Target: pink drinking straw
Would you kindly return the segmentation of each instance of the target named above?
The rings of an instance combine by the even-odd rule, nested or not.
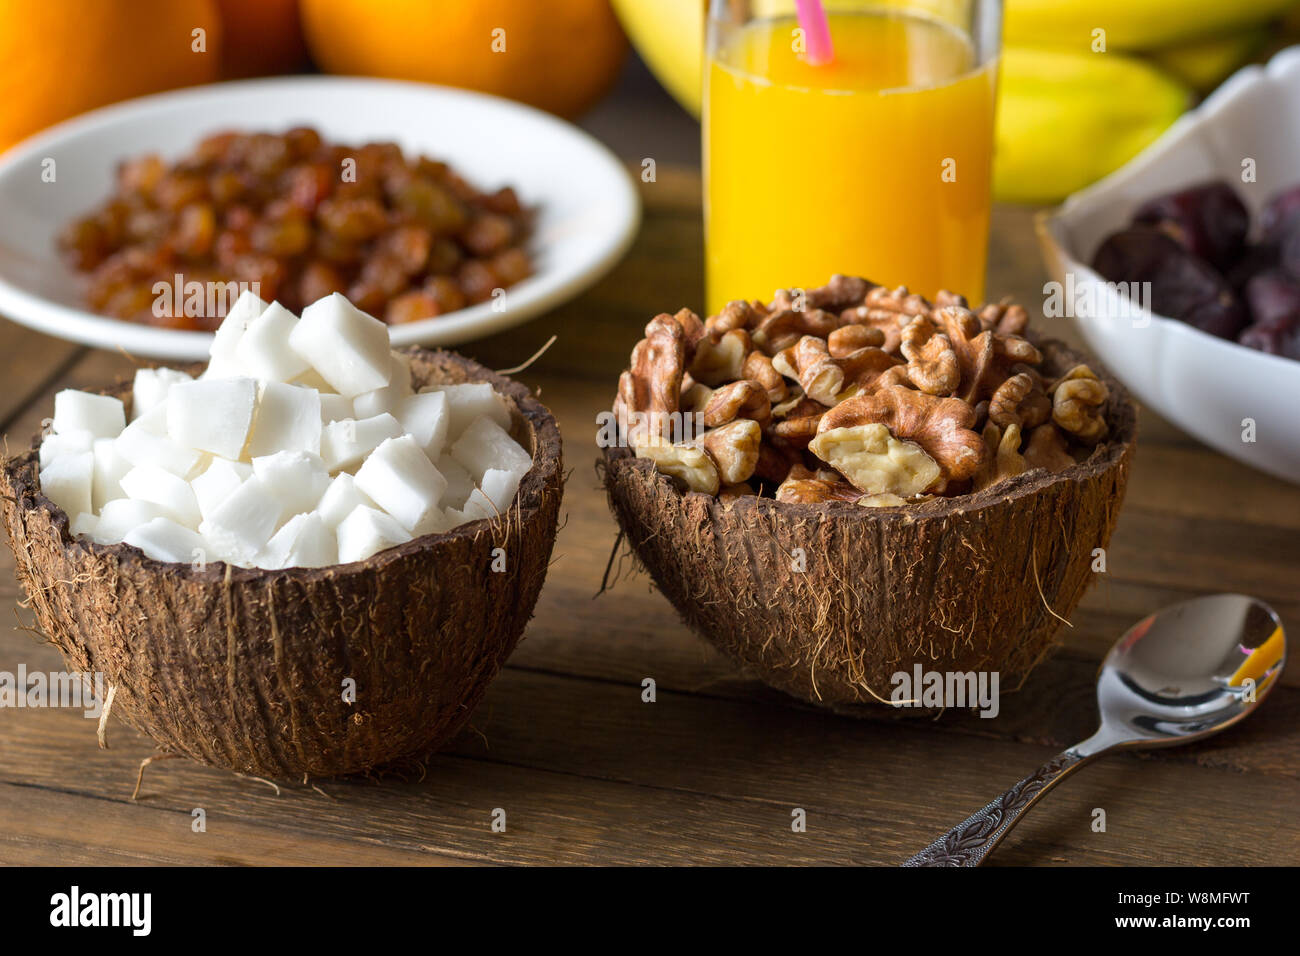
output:
[[[796,0],[797,19],[804,32],[806,44],[806,60],[813,65],[820,65],[832,62],[834,54],[827,16],[822,6],[821,0]]]

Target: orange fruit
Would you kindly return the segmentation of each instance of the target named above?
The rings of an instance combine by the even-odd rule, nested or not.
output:
[[[306,45],[302,33],[298,0],[217,0],[222,26],[223,39],[221,64],[223,78],[241,78],[296,71],[305,66],[307,57]]]
[[[414,80],[474,89],[518,100],[570,118],[594,104],[612,86],[627,53],[627,42],[607,0],[384,0],[302,0],[301,9],[308,46],[316,62],[324,71]]]
[[[212,0],[132,0],[128,3],[72,2],[65,0],[0,0],[0,133],[0,149],[65,118],[111,102],[181,86],[210,82],[218,76],[221,36],[220,24]],[[205,52],[193,51],[195,29],[203,29]]]

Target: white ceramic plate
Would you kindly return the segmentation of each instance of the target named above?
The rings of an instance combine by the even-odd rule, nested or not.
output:
[[[1106,236],[1126,225],[1137,206],[1148,198],[1215,177],[1231,182],[1256,219],[1260,208],[1277,192],[1300,181],[1300,47],[1277,54],[1267,66],[1241,69],[1195,110],[1183,117],[1149,148],[1114,174],[1068,199],[1057,213],[1039,220],[1039,232],[1047,267],[1075,305],[1070,314],[1084,339],[1109,370],[1148,407],[1216,450],[1284,480],[1300,483],[1300,361],[1262,353],[1210,335],[1175,320],[1137,310],[1087,265]],[[1253,160],[1256,182],[1242,182],[1243,162]],[[1253,441],[1242,440],[1251,434],[1247,419],[1254,423]]]
[[[640,220],[639,197],[626,169],[605,147],[580,130],[548,114],[500,98],[432,85],[347,77],[290,77],[213,85],[171,92],[116,104],[62,123],[0,155],[0,315],[54,336],[143,356],[187,360],[206,359],[212,334],[155,328],[91,314],[80,299],[81,278],[60,260],[53,242],[62,225],[96,207],[109,195],[118,161],[152,151],[172,160],[190,151],[204,135],[225,129],[280,131],[296,125],[314,126],[328,140],[357,146],[370,141],[394,141],[406,152],[447,161],[480,189],[514,186],[522,201],[538,209],[529,248],[536,274],[506,290],[504,311],[493,311],[491,301],[437,317],[391,327],[394,344],[454,345],[515,326],[580,294],[616,264],[631,243]],[[55,183],[42,182],[47,159],[54,159]]]

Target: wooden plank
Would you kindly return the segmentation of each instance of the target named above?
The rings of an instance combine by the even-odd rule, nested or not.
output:
[[[8,423],[18,411],[32,403],[54,378],[86,352],[86,348],[37,333],[11,322],[0,320],[0,355],[5,375],[4,389],[0,391],[0,433],[4,432]]]

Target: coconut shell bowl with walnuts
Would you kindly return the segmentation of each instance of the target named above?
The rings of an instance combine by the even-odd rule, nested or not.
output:
[[[611,509],[639,560],[688,624],[749,672],[793,696],[843,711],[890,700],[898,671],[996,671],[1003,690],[1016,690],[1045,655],[1094,578],[1095,549],[1107,547],[1123,498],[1137,434],[1135,409],[1118,383],[1057,341],[1034,338],[1024,308],[1003,303],[972,309],[961,296],[942,292],[935,300],[837,275],[821,289],[778,291],[772,303],[735,301],[704,321],[688,309],[652,318],[620,379],[614,409],[620,440],[604,443],[602,468]]]

